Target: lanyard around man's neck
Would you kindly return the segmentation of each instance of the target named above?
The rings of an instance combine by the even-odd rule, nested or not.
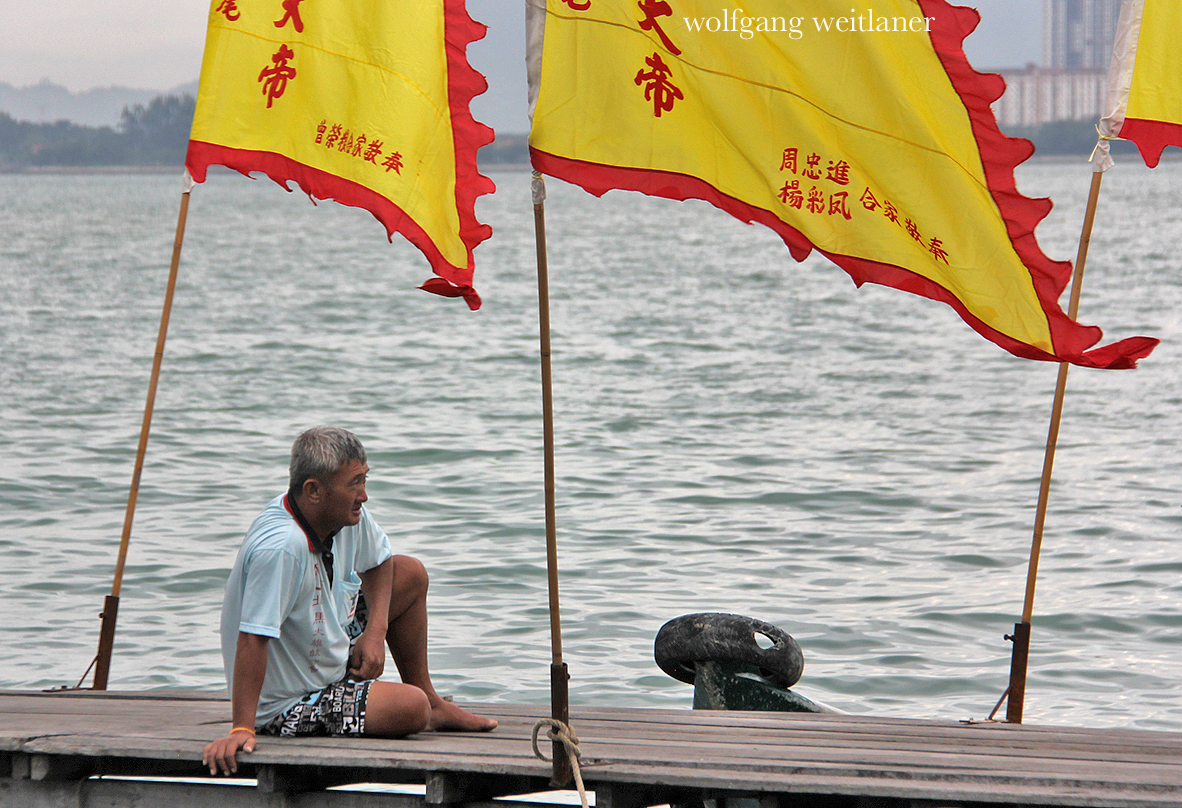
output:
[[[332,531],[325,539],[321,540],[298,506],[295,496],[289,491],[284,498],[284,505],[302,529],[306,536],[310,551],[320,555],[324,566],[328,583],[331,589],[333,579],[333,561],[332,550],[333,540],[339,529]]]

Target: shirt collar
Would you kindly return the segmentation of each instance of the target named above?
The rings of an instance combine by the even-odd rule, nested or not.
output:
[[[322,540],[318,536],[298,506],[295,497],[290,490],[284,497],[283,504],[296,521],[306,535],[310,551],[322,554],[331,553],[333,540],[339,529],[333,531]]]

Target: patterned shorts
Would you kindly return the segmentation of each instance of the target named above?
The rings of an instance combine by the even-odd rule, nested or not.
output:
[[[286,737],[309,736],[360,736],[364,733],[366,704],[372,680],[354,681],[346,679],[305,697],[287,711],[278,716],[259,729],[259,734]]]

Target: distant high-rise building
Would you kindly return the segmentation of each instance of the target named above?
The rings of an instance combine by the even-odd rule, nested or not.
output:
[[[1111,59],[1121,0],[1044,0],[1043,49],[1043,67],[1051,69],[1106,69]]]
[[[1000,71],[1007,84],[1006,92],[991,106],[1001,127],[1022,126],[1036,126],[1053,121],[1090,119],[1098,121],[1106,87],[1106,70],[1082,68],[1078,69],[1044,69],[1032,65],[1019,69],[1004,69]]]
[[[1036,126],[1053,121],[1098,119],[1106,87],[1106,76],[1112,54],[1121,4],[1120,0],[1043,0],[1043,64],[1000,70],[1007,83],[1007,92],[992,106],[998,121],[1002,126]]]

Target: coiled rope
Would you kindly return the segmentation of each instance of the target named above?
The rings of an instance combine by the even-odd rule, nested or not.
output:
[[[581,756],[578,738],[570,727],[562,722],[552,718],[542,718],[534,725],[532,733],[532,745],[535,756],[544,761],[551,761],[541,751],[538,744],[538,737],[540,729],[544,727],[549,727],[548,736],[551,741],[561,742],[570,759],[571,767],[583,808],[588,808],[588,802],[579,764]]]

